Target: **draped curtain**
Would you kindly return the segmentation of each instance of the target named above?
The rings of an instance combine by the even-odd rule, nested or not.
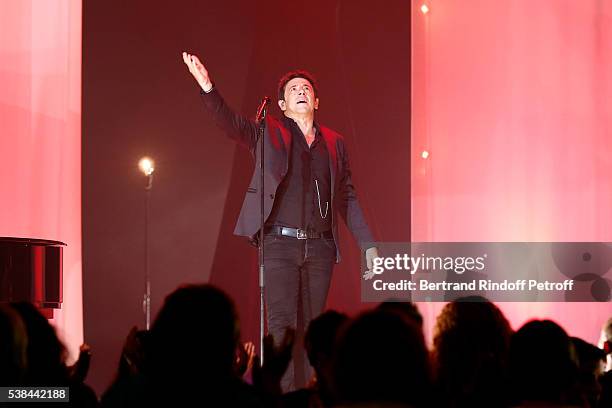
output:
[[[0,236],[40,238],[63,241],[68,245],[64,250],[63,308],[56,312],[52,321],[74,358],[83,338],[82,319],[81,230],[81,41],[81,0],[0,0]]]
[[[516,0],[508,1],[471,0],[453,1],[413,1],[412,28],[412,82],[413,88],[412,155],[412,236],[414,241],[612,241],[612,104],[612,2],[600,0],[544,0],[540,1]],[[602,323],[612,314],[610,304],[508,303],[500,305],[516,329],[531,317],[547,317],[557,321],[571,334],[595,343]],[[441,305],[424,304],[430,329]],[[423,13],[420,6],[426,3],[430,12]]]

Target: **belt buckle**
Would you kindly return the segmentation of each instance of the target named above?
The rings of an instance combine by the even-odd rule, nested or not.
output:
[[[306,230],[298,229],[297,230],[297,239],[303,240],[308,238],[307,232]]]

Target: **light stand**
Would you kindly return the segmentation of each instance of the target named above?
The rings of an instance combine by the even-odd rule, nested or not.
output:
[[[147,157],[143,157],[139,162],[139,168],[144,173],[147,178],[147,183],[145,187],[145,215],[144,238],[144,263],[145,289],[143,299],[143,310],[145,317],[145,326],[146,330],[150,330],[151,316],[151,288],[149,264],[148,232],[149,224],[149,208],[150,196],[153,184],[153,173],[155,169],[153,160]]]

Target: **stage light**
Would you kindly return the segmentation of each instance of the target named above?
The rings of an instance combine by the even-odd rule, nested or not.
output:
[[[146,176],[150,176],[154,171],[154,162],[151,158],[147,157],[142,157],[144,158],[141,158],[138,164],[139,168]]]
[[[429,7],[425,4],[424,3],[421,7],[421,10],[423,14],[427,14],[429,11]]]
[[[427,150],[423,150],[425,151],[422,151],[421,156],[423,159],[427,159],[429,156],[429,152]]]

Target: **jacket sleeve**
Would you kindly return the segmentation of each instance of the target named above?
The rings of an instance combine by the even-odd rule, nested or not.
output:
[[[338,158],[341,171],[339,173],[338,199],[339,212],[346,223],[353,236],[360,246],[364,248],[366,243],[374,242],[374,238],[366,221],[355,190],[352,180],[348,153],[343,143],[339,143]]]
[[[227,104],[215,86],[211,91],[207,93],[201,90],[200,92],[205,108],[212,116],[215,122],[229,137],[253,152],[255,148],[257,140],[257,126],[255,122],[233,111]]]

